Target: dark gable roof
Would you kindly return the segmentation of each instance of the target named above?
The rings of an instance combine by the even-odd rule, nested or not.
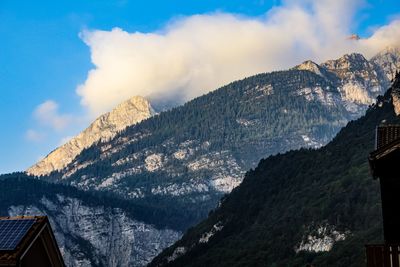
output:
[[[62,257],[57,244],[52,230],[49,222],[47,216],[17,216],[15,217],[0,217],[0,220],[15,220],[30,219],[34,219],[35,221],[16,247],[15,249],[10,251],[0,250],[0,266],[9,266],[16,265],[25,254],[36,239],[46,231],[50,236],[49,241],[55,249],[63,265]]]

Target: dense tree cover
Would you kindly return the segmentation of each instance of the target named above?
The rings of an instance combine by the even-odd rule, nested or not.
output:
[[[0,216],[8,216],[8,210],[10,206],[24,205],[27,206],[33,205],[40,206],[40,200],[44,197],[50,200],[56,200],[58,193],[66,197],[75,198],[82,201],[85,205],[95,207],[102,206],[106,208],[119,208],[135,219],[141,221],[151,224],[161,229],[168,228],[183,231],[187,224],[194,223],[197,219],[195,210],[192,213],[184,214],[180,211],[181,207],[177,206],[171,206],[167,199],[158,199],[155,197],[149,201],[144,201],[138,200],[134,201],[116,197],[106,193],[93,191],[89,192],[79,190],[74,187],[66,185],[50,183],[36,179],[23,173],[15,173],[0,176],[0,193],[1,197],[0,206]]]
[[[378,181],[372,179],[366,157],[374,148],[375,127],[384,120],[388,123],[400,123],[400,119],[394,113],[389,90],[384,97],[377,98],[379,105],[371,107],[363,118],[348,123],[328,145],[318,150],[302,149],[274,156],[261,160],[257,168],[248,172],[242,184],[229,195],[224,198],[220,207],[209,214],[209,218],[187,231],[183,238],[156,258],[150,266],[164,265],[169,266],[304,266],[311,263],[316,266],[365,266],[365,244],[382,241],[380,193]],[[301,252],[296,254],[294,249],[304,238],[305,228],[327,222],[341,231],[350,231],[346,239],[335,244],[330,252],[320,253],[311,253]],[[217,223],[224,225],[222,230],[218,232],[206,243],[198,243],[199,239]],[[177,247],[184,247],[189,251],[174,261],[168,263],[167,258],[172,255]]]
[[[240,166],[245,170],[255,167],[260,158],[307,145],[301,136],[306,135],[323,143],[327,142],[334,136],[350,117],[349,113],[340,105],[326,105],[316,98],[310,101],[299,95],[299,89],[321,87],[323,91],[338,95],[335,83],[309,71],[290,70],[257,75],[230,84],[169,111],[164,112],[125,130],[107,143],[99,143],[83,151],[74,161],[78,164],[92,161],[96,162],[80,169],[67,179],[60,179],[67,170],[41,178],[48,181],[77,185],[84,177],[94,177],[92,183],[96,186],[104,179],[133,167],[131,162],[117,165],[112,163],[141,151],[154,151],[170,156],[168,170],[163,169],[156,172],[145,172],[129,175],[118,181],[115,187],[107,188],[119,197],[123,197],[138,188],[144,193],[146,199],[140,201],[147,201],[148,205],[157,207],[165,203],[180,210],[184,219],[190,213],[191,219],[187,222],[194,223],[205,217],[210,209],[214,208],[222,193],[211,188],[209,192],[195,193],[177,197],[165,196],[153,197],[150,188],[186,183],[192,179],[198,181],[207,181],[212,175],[211,171],[189,172],[185,161],[173,160],[172,154],[180,143],[189,140],[194,140],[200,144],[207,141],[210,145],[203,154],[225,151],[229,151]],[[114,148],[121,147],[118,152],[102,158],[103,148],[107,146]],[[119,144],[120,140],[134,140],[138,141]],[[167,142],[174,142],[170,147],[166,146]]]
[[[215,150],[231,149],[241,151],[245,149],[252,152],[243,157],[243,162],[256,162],[267,153],[273,154],[284,150],[289,146],[287,139],[296,137],[296,141],[300,141],[299,133],[308,133],[317,139],[330,140],[350,116],[342,105],[324,105],[319,100],[310,101],[298,95],[298,90],[302,88],[309,88],[320,87],[326,92],[337,92],[335,83],[309,71],[290,70],[256,75],[227,85],[206,95],[197,98],[181,106],[160,114],[127,129],[121,133],[120,137],[132,138],[141,134],[150,134],[139,142],[134,142],[115,156],[119,158],[125,155],[129,155],[141,149],[160,145],[163,141],[173,138],[176,144],[188,140],[209,141]],[[100,151],[98,146],[93,146],[80,155],[78,160],[97,159]],[[245,125],[239,123],[240,118],[250,123]],[[271,88],[271,93],[267,86]]]

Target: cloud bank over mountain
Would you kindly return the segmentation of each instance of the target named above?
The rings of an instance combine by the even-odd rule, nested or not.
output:
[[[77,87],[77,92],[81,99],[81,104],[88,109],[90,115],[94,117],[110,109],[119,103],[135,95],[139,95],[154,99],[161,98],[178,97],[180,101],[185,101],[208,92],[227,83],[256,73],[289,68],[308,58],[318,62],[337,57],[349,52],[360,52],[369,57],[388,46],[397,46],[400,42],[400,20],[393,19],[389,24],[374,30],[370,37],[354,40],[347,38],[353,33],[354,15],[365,3],[361,1],[327,0],[284,1],[282,5],[271,9],[262,17],[254,18],[224,13],[197,15],[175,19],[162,29],[158,31],[147,33],[138,32],[130,33],[118,28],[108,31],[94,30],[81,32],[81,37],[90,48],[92,62],[95,66],[88,74],[86,81]]]

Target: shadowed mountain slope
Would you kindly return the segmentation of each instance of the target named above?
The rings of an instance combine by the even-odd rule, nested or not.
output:
[[[400,89],[400,76],[397,77],[391,89],[382,97],[378,97],[377,104],[370,108],[362,118],[351,122],[326,146],[316,150],[310,149],[302,149],[274,156],[261,160],[257,167],[247,173],[242,184],[222,200],[220,207],[211,212],[207,220],[188,230],[181,240],[158,256],[149,266],[303,266],[309,263],[319,266],[365,266],[365,256],[364,245],[378,241],[382,238],[380,197],[378,181],[373,180],[369,172],[367,157],[370,151],[374,151],[375,127],[381,123],[400,123],[400,119],[395,115],[392,98]]]

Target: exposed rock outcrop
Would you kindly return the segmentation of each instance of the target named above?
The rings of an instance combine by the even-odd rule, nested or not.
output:
[[[152,116],[154,112],[149,102],[141,96],[135,96],[119,105],[109,113],[104,114],[98,118],[86,129],[78,135],[46,156],[45,158],[27,170],[27,173],[38,176],[45,175],[57,170],[61,170],[65,167],[84,149],[99,141],[104,141],[110,139],[127,127],[137,123]]]
[[[370,60],[372,62],[376,65],[380,66],[383,70],[383,74],[386,75],[387,79],[390,81],[394,79],[395,78],[396,70],[397,72],[400,68],[400,49],[395,47],[389,47],[379,53]]]
[[[52,227],[55,233],[55,237],[62,253],[65,262],[68,267],[81,266],[79,267],[102,266],[119,267],[128,266],[144,266],[163,249],[170,245],[181,236],[179,232],[168,229],[157,229],[151,225],[135,220],[120,209],[107,207],[100,205],[97,206],[89,205],[82,200],[77,198],[72,198],[61,194],[57,194],[56,198],[49,199],[43,196],[41,200],[28,206],[21,205],[8,207],[8,214],[11,216],[22,215],[48,215]]]

